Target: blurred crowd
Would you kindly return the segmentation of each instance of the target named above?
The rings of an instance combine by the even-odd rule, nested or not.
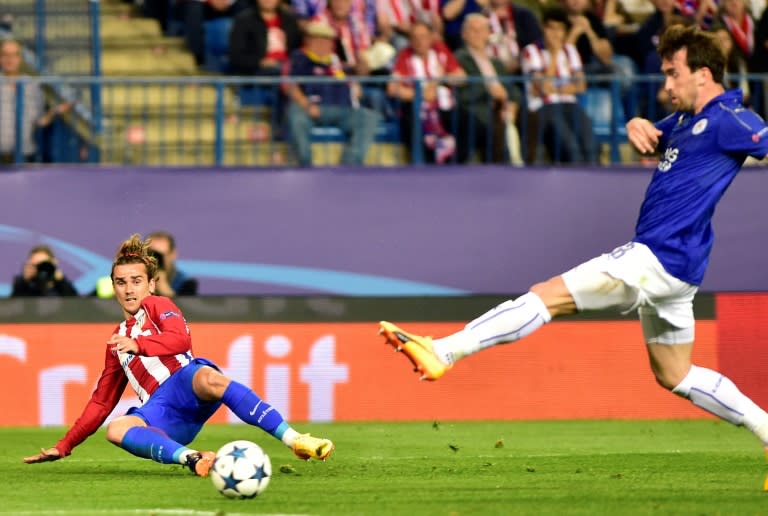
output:
[[[292,145],[297,164],[311,167],[313,131],[317,126],[337,128],[347,140],[340,162],[351,165],[363,164],[368,150],[384,126],[408,153],[419,152],[418,162],[437,163],[599,163],[599,143],[594,126],[607,123],[597,113],[623,126],[625,114],[657,119],[668,113],[668,98],[659,83],[647,79],[659,73],[660,63],[655,51],[659,36],[669,24],[690,24],[718,34],[728,60],[729,86],[741,88],[750,107],[765,115],[764,83],[754,75],[768,73],[768,18],[764,0],[123,0],[158,22],[166,35],[182,36],[202,71],[260,79],[238,89],[241,103],[271,106],[272,132]],[[0,95],[0,161],[35,160],[32,129],[45,127],[72,107],[66,104],[45,106],[39,91],[33,87],[25,89],[24,114],[17,116],[14,77],[19,76],[21,47],[12,40],[2,44]],[[602,93],[616,112],[590,109],[589,93]],[[612,90],[611,76],[620,84],[619,97]],[[23,131],[23,144],[17,146],[16,132]]]
[[[311,165],[310,132],[315,125],[338,126],[350,139],[341,162],[361,165],[381,119],[393,121],[406,148],[414,150],[418,144],[426,162],[532,162],[538,149],[547,149],[554,162],[597,162],[597,153],[590,114],[578,99],[589,88],[609,85],[587,79],[609,74],[621,78],[623,112],[659,117],[666,113],[667,103],[663,89],[642,80],[643,75],[659,73],[660,64],[655,51],[660,33],[670,24],[695,24],[720,36],[733,84],[743,89],[748,104],[761,113],[764,109],[763,84],[746,81],[746,75],[768,72],[768,24],[764,0],[289,0],[125,0],[139,4],[145,15],[157,18],[166,34],[182,35],[201,67],[226,74],[257,77],[316,76],[326,80],[316,83],[285,81],[280,88],[253,86],[242,94],[277,107],[285,130],[301,165]],[[520,149],[520,129],[530,135],[528,148]]]

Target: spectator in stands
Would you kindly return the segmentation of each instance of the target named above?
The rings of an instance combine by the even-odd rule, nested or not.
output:
[[[366,27],[369,34],[375,34],[380,31],[379,22],[377,15],[377,0],[352,0],[352,12],[356,19],[362,20]],[[326,10],[328,4],[328,0],[290,0],[290,4],[298,18],[300,25],[304,28],[306,24],[313,20],[321,13]]]
[[[711,32],[717,37],[721,49],[726,58],[726,64],[724,84],[728,89],[738,88],[742,90],[745,105],[750,106],[750,85],[747,77],[748,73],[747,66],[747,62],[734,39],[733,35],[729,31],[727,27],[718,21],[712,24]]]
[[[575,46],[580,55],[584,71],[587,76],[599,74],[620,76],[623,90],[628,94],[633,85],[633,80],[636,73],[634,63],[630,57],[623,55],[616,55],[607,30],[601,19],[591,9],[590,0],[562,0],[562,4],[568,14],[571,27],[566,38],[566,42]],[[608,87],[608,84],[602,82],[598,83],[591,82],[588,86]]]
[[[432,26],[436,34],[442,35],[444,31],[440,0],[422,0],[418,1],[406,0],[380,0],[377,4],[377,11],[380,21],[380,28],[382,33],[391,44],[399,51],[409,45],[409,36],[413,22],[422,21]]]
[[[683,16],[677,8],[676,0],[651,0],[655,7],[654,12],[643,21],[634,36],[634,52],[633,57],[641,74],[657,74],[661,67],[661,62],[657,52],[657,47],[662,34],[669,26],[677,24],[694,24],[693,18]],[[648,80],[640,80],[637,85],[638,101],[637,112],[650,119],[661,118],[669,109],[667,95],[660,83],[653,83]]]
[[[373,69],[369,56],[369,52],[375,44],[380,45],[390,45],[383,41],[377,41],[376,35],[365,21],[363,14],[353,8],[354,0],[327,0],[327,7],[313,19],[324,22],[333,27],[337,35],[335,49],[346,74],[364,78],[372,76],[385,76],[390,74],[391,62],[375,63]],[[384,113],[386,109],[386,98],[383,90],[384,84],[373,81],[363,81],[362,86],[362,93],[361,102],[366,106],[380,113]],[[394,58],[394,49],[390,49],[390,55]]]
[[[638,25],[633,16],[628,10],[623,0],[591,0],[592,10],[602,22],[608,33],[608,38],[614,47],[614,51],[617,51],[617,43],[632,35],[637,29]]]
[[[147,239],[150,243],[150,250],[158,262],[158,278],[156,282],[156,294],[169,297],[197,295],[198,281],[177,268],[176,264],[177,256],[176,242],[173,235],[165,231],[156,231],[147,235]]]
[[[533,11],[525,7],[518,5],[512,0],[485,0],[487,4],[484,10],[489,19],[491,30],[489,49],[492,55],[499,59],[504,66],[505,74],[515,75],[520,73],[520,52],[522,48],[541,39],[542,35],[541,27],[537,18]]]
[[[231,19],[250,5],[250,0],[181,0],[182,16],[184,27],[184,35],[188,47],[193,54],[198,65],[202,66],[205,62],[205,23],[216,19],[227,18]]]
[[[157,20],[160,25],[163,34],[174,36],[181,35],[178,31],[182,23],[179,11],[181,6],[181,2],[177,0],[140,0],[133,3],[141,10],[143,15]]]
[[[341,162],[346,165],[363,165],[368,150],[373,141],[380,117],[379,113],[359,105],[361,91],[358,83],[350,82],[334,49],[337,32],[328,23],[318,20],[308,22],[305,27],[304,46],[291,53],[284,74],[290,77],[300,77],[315,76],[326,80],[320,83],[305,79],[300,82],[286,81],[285,89],[289,100],[286,115],[286,122],[299,165],[308,166],[312,165],[311,144],[311,130],[316,125],[332,125],[340,129],[350,137],[342,155]]]
[[[326,0],[290,0],[290,6],[298,18],[303,31],[308,22],[314,18],[318,14],[326,8]]]
[[[701,28],[705,30],[709,30],[716,19],[718,15],[719,7],[719,0],[675,0],[676,4],[676,8],[682,16],[693,19],[696,24]]]
[[[711,31],[720,34],[720,40],[730,47],[730,51],[726,54],[727,60],[727,74],[733,74],[739,77],[736,85],[741,88],[744,94],[745,104],[754,108],[756,102],[760,103],[762,99],[760,81],[747,81],[747,74],[755,72],[751,67],[752,59],[755,49],[755,23],[747,4],[747,0],[722,0],[719,17],[712,25]],[[752,90],[757,94],[754,99],[751,94]],[[725,39],[724,29],[730,36]]]
[[[585,91],[586,85],[581,59],[574,45],[567,42],[570,19],[566,11],[558,7],[544,9],[542,16],[543,41],[526,46],[523,51],[523,72],[530,80],[526,82],[528,108],[530,113],[529,130],[529,162],[536,161],[537,146],[543,144],[553,161],[565,163],[596,163],[596,147],[594,141],[591,121],[575,96]]]
[[[444,21],[443,38],[446,44],[451,51],[455,51],[463,45],[461,32],[464,19],[468,14],[482,12],[485,4],[479,3],[484,0],[441,0],[441,13]]]
[[[8,164],[15,161],[15,151],[17,139],[16,129],[17,119],[17,84],[15,79],[22,77],[22,65],[21,44],[14,40],[9,39],[0,42],[0,67],[3,80],[0,84],[0,163]],[[37,84],[25,83],[24,88],[23,111],[21,118],[21,152],[25,161],[31,162],[36,160],[35,131],[50,125],[57,116],[67,113],[71,110],[73,103],[69,102],[60,103],[46,111],[42,90]]]
[[[458,88],[459,120],[458,138],[465,145],[459,145],[457,153],[459,162],[463,163],[467,162],[472,151],[477,151],[481,161],[497,163],[508,162],[509,158],[506,135],[508,124],[515,126],[519,110],[520,94],[515,84],[509,81],[502,83],[499,78],[506,75],[504,66],[498,58],[489,55],[487,50],[491,34],[491,27],[488,17],[478,13],[472,13],[465,18],[462,32],[465,44],[456,54],[456,58],[468,77],[483,78],[485,81],[470,81]],[[519,136],[517,142],[513,142],[513,150],[517,150],[516,160],[519,165]],[[513,130],[513,137],[517,137],[517,132]]]
[[[10,33],[12,32],[14,19],[13,15],[9,13],[2,13],[0,16],[0,32]]]
[[[566,37],[566,43],[574,46],[578,50],[584,70],[588,74],[613,73],[612,63],[613,49],[607,35],[607,31],[603,23],[597,15],[590,9],[589,0],[561,0],[568,15],[570,27]]]
[[[768,8],[766,8],[757,23],[754,34],[755,46],[750,65],[750,69],[755,73],[765,74],[768,73]],[[768,77],[762,79],[762,84],[758,84],[758,91],[763,92],[762,107],[761,111],[764,118],[768,117],[768,96],[765,95],[768,90]]]
[[[657,73],[660,68],[660,60],[656,51],[661,35],[668,26],[679,23],[685,23],[686,18],[679,12],[676,6],[676,0],[650,0],[655,8],[653,13],[644,19],[635,34],[633,46],[635,50],[633,55],[638,69],[641,73]],[[688,23],[692,23],[691,17]]]
[[[11,297],[34,297],[77,296],[78,294],[74,286],[58,266],[58,262],[54,253],[51,248],[45,245],[39,245],[32,248],[29,253],[21,274],[14,277],[13,282]]]
[[[747,8],[745,0],[722,0],[722,6],[720,12],[720,20],[732,37],[734,45],[734,51],[739,53],[744,61],[748,61],[754,52],[755,44],[754,34],[755,28],[755,23],[750,12]]]
[[[454,155],[456,148],[455,136],[451,132],[455,107],[454,95],[449,86],[459,84],[466,75],[451,51],[435,34],[431,26],[424,22],[418,21],[411,26],[410,46],[400,51],[397,56],[393,70],[393,80],[387,84],[387,94],[400,101],[400,123],[401,138],[409,150],[413,144],[414,107],[418,110],[424,153],[427,162],[444,163]],[[416,79],[421,87],[421,105],[413,105],[416,89]]]
[[[301,45],[302,37],[296,16],[281,4],[281,0],[255,0],[251,6],[235,16],[229,40],[229,52],[231,69],[234,74],[250,76],[279,76],[290,53]]]

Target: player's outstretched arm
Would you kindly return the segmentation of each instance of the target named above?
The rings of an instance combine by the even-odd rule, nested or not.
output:
[[[646,119],[638,117],[634,117],[626,125],[628,140],[635,148],[639,152],[643,154],[650,154],[654,153],[659,142],[662,132],[655,127],[653,123]]]
[[[57,448],[41,449],[40,453],[35,455],[26,457],[23,459],[24,463],[29,464],[59,460],[61,458],[61,454]]]

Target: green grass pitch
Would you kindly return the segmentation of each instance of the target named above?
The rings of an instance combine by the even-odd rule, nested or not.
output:
[[[200,479],[178,466],[161,465],[132,456],[106,442],[101,430],[78,448],[73,456],[55,463],[22,465],[22,458],[56,442],[63,429],[0,428],[0,515],[28,516],[151,515],[217,516],[246,514],[319,515],[566,515],[749,515],[768,514],[768,493],[763,492],[763,480],[767,469],[761,446],[749,432],[715,420],[693,421],[640,421],[458,422],[299,424],[296,428],[334,439],[338,449],[326,463],[298,461],[282,444],[255,429],[241,425],[209,425],[192,445],[199,449],[214,449],[231,440],[246,438],[258,442],[271,457],[274,470],[272,481],[262,496],[249,500],[229,500],[217,493],[208,479]]]

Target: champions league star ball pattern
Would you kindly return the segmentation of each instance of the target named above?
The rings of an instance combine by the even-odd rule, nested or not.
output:
[[[244,440],[238,440],[226,444],[219,449],[210,472],[210,477],[217,490],[225,496],[232,498],[252,498],[262,493],[268,485],[271,477],[271,462],[267,454],[255,443]]]

